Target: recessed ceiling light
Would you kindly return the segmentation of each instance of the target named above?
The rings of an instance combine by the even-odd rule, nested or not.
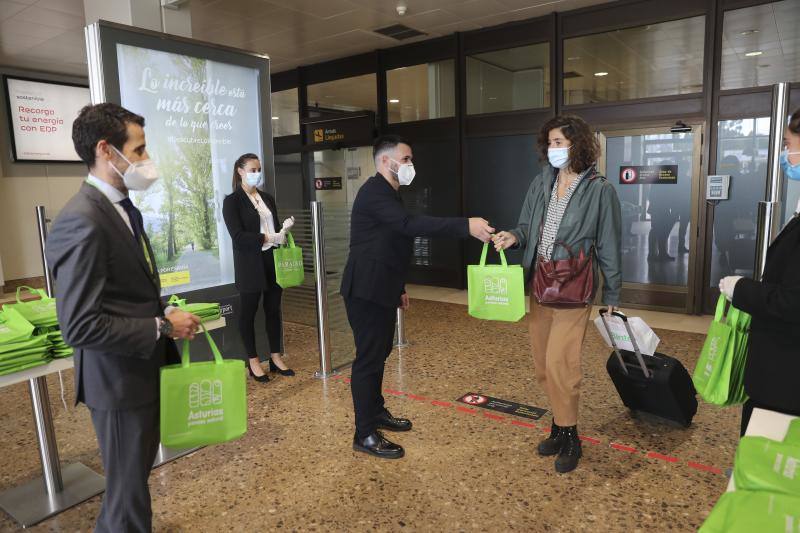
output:
[[[325,95],[324,98],[331,99],[336,97],[332,95]]]
[[[277,116],[272,116],[272,120],[279,120],[279,117]]]
[[[759,33],[759,30],[757,29],[751,29],[747,30],[740,32],[740,35],[745,36]]]
[[[745,56],[749,57],[753,57],[762,55],[764,53],[761,51],[753,51],[745,53]]]
[[[574,61],[579,60],[582,58],[579,56],[574,56],[566,58],[568,59],[566,60],[570,61]]]
[[[390,98],[389,103],[395,104],[400,103],[400,100],[398,99],[391,99]]]
[[[593,74],[595,75],[593,76],[599,77],[603,77],[608,75],[608,72],[597,72]]]

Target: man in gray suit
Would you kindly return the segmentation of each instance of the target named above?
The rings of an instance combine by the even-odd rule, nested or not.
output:
[[[129,190],[144,190],[159,177],[146,151],[143,118],[115,104],[107,103],[84,107],[74,123],[72,135],[75,149],[90,171],[87,180],[61,211],[54,223],[47,242],[47,258],[55,279],[59,322],[66,342],[75,349],[76,404],[83,401],[90,410],[102,456],[106,478],[106,491],[96,528],[100,532],[143,532],[151,530],[152,517],[148,479],[159,444],[159,369],[166,364],[179,361],[173,338],[192,338],[199,324],[198,317],[179,310],[165,307],[160,296],[160,283],[152,249],[144,230],[141,214],[128,197]]]

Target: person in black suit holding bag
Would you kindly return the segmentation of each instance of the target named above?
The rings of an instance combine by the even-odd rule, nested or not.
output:
[[[761,281],[734,276],[722,278],[719,288],[735,307],[750,314],[752,318],[744,380],[745,390],[749,397],[743,407],[741,434],[745,434],[754,407],[800,416],[800,396],[797,379],[800,372],[800,202],[794,215],[769,248]],[[800,182],[800,109],[792,114],[784,136],[785,149],[780,159],[785,178]]]
[[[387,135],[377,139],[373,151],[377,174],[366,181],[359,191],[352,207],[349,257],[344,270],[341,290],[356,346],[356,356],[352,369],[351,383],[356,425],[353,448],[380,458],[401,458],[405,454],[403,448],[383,437],[379,430],[408,431],[412,426],[410,421],[393,417],[385,407],[381,392],[385,361],[392,351],[397,307],[408,308],[409,302],[405,290],[405,280],[413,252],[414,237],[419,236],[464,238],[471,235],[487,243],[494,229],[482,218],[447,218],[409,215],[398,192],[400,185],[409,186],[415,175],[412,150],[408,142],[397,136]]]
[[[95,532],[151,532],[152,518],[148,479],[159,445],[159,373],[162,366],[180,361],[172,337],[192,339],[200,321],[197,316],[163,305],[158,272],[141,214],[127,194],[131,190],[145,190],[158,179],[157,169],[146,152],[143,118],[115,104],[106,103],[84,107],[73,124],[72,136],[76,151],[89,168],[89,176],[76,195],[72,197],[54,221],[46,246],[47,259],[55,278],[58,318],[65,342],[75,349],[76,404],[83,401],[89,408],[101,451],[106,480],[106,489]]]
[[[282,341],[281,306],[282,288],[276,283],[273,249],[285,243],[285,234],[294,224],[293,218],[286,219],[278,232],[278,215],[274,198],[258,188],[263,182],[260,160],[256,154],[248,153],[238,157],[233,170],[233,192],[223,200],[223,216],[229,233],[232,239],[235,276],[235,285],[240,294],[241,310],[239,327],[241,336],[249,357],[249,373],[257,382],[268,382],[269,378],[262,368],[256,348],[254,322],[259,302],[263,294],[263,306],[266,322],[266,330],[271,351],[269,363],[270,370],[285,376],[296,374],[284,364],[281,355],[283,350]]]

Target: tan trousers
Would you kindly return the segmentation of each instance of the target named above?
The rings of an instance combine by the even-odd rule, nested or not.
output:
[[[530,332],[535,372],[538,383],[546,393],[552,409],[554,421],[557,425],[569,427],[577,425],[580,385],[582,377],[581,362],[581,351],[591,311],[591,306],[579,308],[558,308],[539,305],[531,294]]]

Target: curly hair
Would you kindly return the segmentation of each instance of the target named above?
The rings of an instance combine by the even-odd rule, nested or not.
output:
[[[575,172],[581,172],[594,165],[601,155],[600,144],[586,121],[575,115],[559,115],[549,120],[542,126],[537,140],[537,144],[542,162],[548,160],[549,132],[554,129],[560,129],[565,138],[569,140],[572,144],[569,151],[569,168]]]

